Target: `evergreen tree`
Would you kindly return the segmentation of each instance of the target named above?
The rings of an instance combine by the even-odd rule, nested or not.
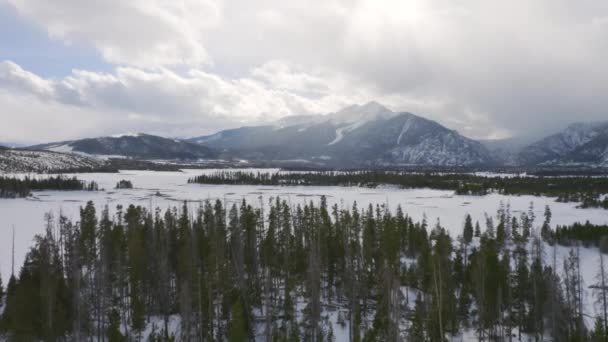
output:
[[[126,337],[122,333],[120,330],[120,316],[119,312],[114,308],[110,313],[108,319],[108,325],[106,329],[106,336],[109,342],[122,342],[126,341]]]
[[[2,280],[1,273],[0,276],[0,309],[3,305],[4,301],[4,290]]]
[[[590,337],[590,341],[595,342],[604,342],[607,340],[607,336],[604,323],[602,318],[598,318],[595,320],[595,324]]]
[[[408,332],[408,336],[410,341],[427,341],[426,333],[427,329],[426,330],[425,322],[427,315],[425,311],[425,305],[422,299],[422,296],[418,296],[417,295],[413,314]]]
[[[471,217],[468,213],[465,219],[465,223],[463,232],[463,236],[465,244],[467,245],[471,243],[473,236],[473,230],[472,219]]]
[[[241,302],[237,300],[233,305],[231,311],[231,320],[229,325],[228,338],[228,342],[239,342],[248,340],[248,329],[246,324],[246,320],[243,308]]]
[[[544,215],[544,219],[543,224],[541,230],[541,235],[544,239],[548,239],[551,235],[551,229],[550,225],[552,216],[552,214],[549,206],[547,205],[545,208]]]

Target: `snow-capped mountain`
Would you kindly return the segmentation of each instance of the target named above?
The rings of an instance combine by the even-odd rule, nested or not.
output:
[[[409,113],[394,112],[374,101],[364,105],[354,105],[337,112],[325,115],[299,117],[295,120],[284,119],[273,125],[249,127],[227,130],[208,136],[193,138],[190,141],[221,150],[225,154],[247,159],[270,160],[295,160],[321,163],[336,166],[413,165],[438,166],[467,166],[492,164],[494,161],[488,150],[479,143],[444,127],[437,123]]]
[[[554,165],[575,164],[608,165],[608,122],[596,122],[594,123],[576,123],[569,126],[564,130],[558,133],[542,139],[522,149],[518,155],[518,160],[521,165]]]
[[[211,159],[260,161],[265,164],[306,163],[329,167],[350,167],[435,166],[439,167],[544,166],[555,166],[572,165],[608,167],[608,122],[573,124],[563,131],[529,144],[533,139],[520,137],[498,141],[475,141],[447,128],[436,122],[407,112],[394,112],[375,101],[362,105],[353,105],[337,112],[324,115],[298,115],[285,117],[268,125],[244,127],[224,130],[214,134],[185,140],[166,138],[145,134],[124,134],[113,136],[51,143],[31,147],[57,152],[81,154],[99,157],[127,157],[137,159],[194,160]]]
[[[188,159],[192,160],[213,158],[216,154],[208,148],[200,145],[177,139],[173,139],[145,134],[130,134],[132,133],[106,137],[92,138],[77,140],[52,143],[34,146],[32,148],[68,153],[76,153],[100,156],[110,156],[127,157],[143,159]]]
[[[72,154],[66,154],[50,151],[30,150],[8,149],[0,149],[0,173],[25,172],[54,172],[58,171],[100,167],[104,165],[103,161],[85,156]]]

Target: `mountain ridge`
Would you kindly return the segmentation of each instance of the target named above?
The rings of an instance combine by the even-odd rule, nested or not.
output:
[[[372,102],[362,105],[354,105],[337,112],[321,116],[300,117],[294,125],[284,125],[285,121],[278,125],[252,126],[222,131],[211,135],[192,138],[189,141],[208,146],[247,159],[284,160],[295,159],[332,165],[361,166],[402,165],[469,166],[495,163],[488,151],[479,143],[443,126],[436,122],[407,112],[394,112],[376,102]]]
[[[502,141],[482,141],[469,138],[432,120],[407,112],[396,112],[376,102],[370,102],[362,105],[351,105],[339,111],[323,115],[299,115],[289,116],[268,124],[227,129],[212,134],[185,139],[172,139],[144,133],[128,133],[105,137],[80,139],[37,145],[30,147],[58,152],[82,154],[101,157],[112,157],[119,156],[131,158],[171,160],[203,160],[207,159],[240,160],[269,163],[291,162],[312,164],[324,167],[393,167],[398,166],[463,167],[493,167],[498,166],[519,167],[568,166],[575,165],[608,167],[608,121],[589,123],[573,123],[560,132],[538,139],[513,138]]]
[[[601,165],[606,161],[605,157],[608,157],[608,121],[600,121],[598,122],[579,122],[568,125],[565,129],[561,131],[543,138],[523,148],[517,155],[518,163],[525,165],[554,165],[580,163]]]
[[[206,147],[178,139],[165,138],[159,136],[141,133],[133,134],[132,133],[119,135],[64,141],[32,146],[29,148],[47,150],[56,152],[71,153],[78,153],[90,155],[105,156],[117,156],[146,159],[182,159],[186,160],[207,159],[215,157],[216,153]]]

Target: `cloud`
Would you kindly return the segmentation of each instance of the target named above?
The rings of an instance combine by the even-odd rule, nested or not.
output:
[[[27,18],[43,29],[53,38],[61,40],[68,44],[87,44],[97,49],[109,63],[124,65],[134,65],[151,68],[166,65],[199,65],[212,62],[202,42],[206,32],[221,22],[221,2],[213,0],[183,0],[177,1],[155,0],[135,0],[131,1],[109,0],[84,0],[80,1],[60,0],[50,2],[43,0],[6,0],[12,4],[19,14]]]
[[[101,130],[93,135],[130,131],[142,131],[175,136],[190,136],[214,132],[220,129],[248,124],[266,123],[287,115],[316,113],[326,109],[336,110],[351,102],[353,98],[339,98],[340,89],[316,76],[300,72],[290,73],[291,68],[283,62],[277,62],[254,69],[248,77],[229,79],[196,68],[180,73],[167,69],[148,70],[131,67],[117,67],[113,73],[104,73],[76,70],[62,79],[45,79],[23,69],[12,61],[0,62],[0,92],[6,102],[12,95],[23,104],[18,110],[14,99],[4,106],[4,112],[17,111],[22,118],[28,118],[28,125],[38,138],[47,139],[75,137],[87,134],[70,130],[59,130],[65,137],[57,136],[58,131],[48,131],[48,120],[67,123],[75,128],[72,120],[77,113],[82,113],[81,120],[91,122]],[[276,70],[278,64],[283,71],[275,75],[268,74],[268,70]],[[299,93],[316,93],[314,99],[298,94]],[[338,80],[337,75],[327,78]]]
[[[8,0],[22,17],[67,44],[85,44],[95,47],[114,70],[106,74],[93,70],[76,70],[60,79],[45,79],[23,70],[14,63],[0,65],[0,85],[38,99],[75,109],[130,114],[144,120],[169,122],[166,134],[193,134],[236,125],[264,122],[286,115],[331,112],[349,104],[377,100],[396,110],[410,111],[430,118],[473,137],[499,137],[522,133],[544,134],[572,122],[606,119],[608,70],[604,65],[608,57],[608,2],[601,0],[516,0],[507,2],[431,0],[329,0],[313,4],[303,0],[282,1],[202,0],[70,1]]]
[[[51,98],[53,95],[53,88],[51,83],[32,73],[24,70],[18,65],[10,61],[0,62],[0,87],[9,90],[34,94],[41,98]]]

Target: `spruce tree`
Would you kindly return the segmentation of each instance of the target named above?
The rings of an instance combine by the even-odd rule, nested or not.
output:
[[[472,223],[472,219],[470,215],[468,213],[465,219],[465,223],[464,227],[463,234],[464,241],[466,245],[470,244],[472,241],[474,230]]]
[[[480,221],[476,221],[475,228],[474,236],[478,238],[481,237],[481,228],[479,222]]]
[[[545,208],[544,215],[544,219],[543,224],[541,230],[541,236],[545,239],[549,239],[551,233],[551,229],[550,225],[552,217],[552,213],[548,204]]]

